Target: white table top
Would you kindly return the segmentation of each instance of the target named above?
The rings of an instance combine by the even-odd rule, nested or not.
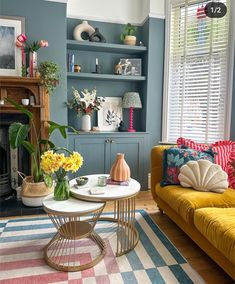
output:
[[[92,212],[101,208],[104,204],[104,203],[91,202],[83,201],[73,198],[72,197],[67,200],[61,201],[55,201],[52,193],[50,195],[46,197],[43,201],[43,204],[44,208],[51,212],[57,214],[55,213],[64,214],[62,213],[69,214],[84,214]]]
[[[133,179],[132,178],[128,186],[112,185],[108,185],[104,187],[101,187],[105,190],[104,194],[91,195],[90,192],[90,188],[94,187],[98,187],[97,182],[98,184],[98,176],[110,176],[108,175],[101,174],[97,174],[95,175],[87,175],[88,179],[89,179],[87,184],[83,186],[77,187],[76,184],[76,179],[71,180],[70,183],[70,191],[72,195],[73,196],[79,199],[91,201],[97,201],[101,202],[110,201],[127,198],[136,195],[140,190],[140,183]]]

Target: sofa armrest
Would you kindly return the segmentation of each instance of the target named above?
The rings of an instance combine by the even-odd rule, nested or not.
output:
[[[153,198],[156,200],[156,195],[155,188],[156,184],[160,182],[162,180],[163,172],[162,160],[163,158],[163,152],[164,150],[174,146],[175,145],[156,145],[158,146],[154,146],[151,151],[151,190]]]

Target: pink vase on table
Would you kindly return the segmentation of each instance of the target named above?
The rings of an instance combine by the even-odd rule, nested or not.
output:
[[[127,181],[130,177],[130,169],[124,158],[124,154],[122,153],[117,153],[116,159],[114,163],[111,168],[110,175],[112,180],[121,182],[122,181]]]

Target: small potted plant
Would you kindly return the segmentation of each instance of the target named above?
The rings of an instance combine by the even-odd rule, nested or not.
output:
[[[40,63],[38,70],[39,71],[41,80],[47,91],[49,95],[51,95],[55,89],[59,81],[60,76],[59,73],[59,69],[60,71],[59,65],[51,61],[45,61]]]
[[[14,149],[20,146],[22,146],[30,153],[31,159],[32,176],[27,176],[23,179],[21,195],[23,204],[27,206],[32,207],[42,206],[42,201],[44,197],[53,192],[53,181],[50,175],[48,175],[42,170],[41,163],[41,155],[46,151],[56,148],[54,144],[50,139],[51,134],[56,130],[59,131],[63,138],[67,138],[66,128],[70,128],[77,133],[75,129],[69,126],[61,125],[51,121],[48,121],[49,129],[48,128],[49,135],[48,139],[40,139],[40,129],[37,133],[33,118],[33,114],[28,110],[17,103],[13,100],[8,98],[6,100],[23,113],[28,116],[30,124],[24,124],[17,122],[12,123],[9,128],[9,136],[10,146]],[[32,129],[34,137],[36,137],[36,143],[34,144],[29,141],[29,135],[30,129]]]
[[[135,34],[137,30],[137,27],[134,26],[129,23],[124,27],[124,31],[120,36],[121,40],[125,43],[123,44],[130,45],[136,45],[136,38]]]

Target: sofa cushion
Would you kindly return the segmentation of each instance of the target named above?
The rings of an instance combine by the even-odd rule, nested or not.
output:
[[[234,207],[235,211],[235,191],[231,189],[227,189],[224,193],[220,194],[211,192],[198,192],[191,188],[184,188],[180,186],[173,185],[162,187],[158,183],[155,188],[156,194],[158,196],[164,201],[182,217],[188,224],[193,224],[194,212],[197,209],[209,207],[219,207],[223,208],[230,207]]]
[[[229,140],[216,142],[210,145],[203,144],[197,143],[190,139],[186,139],[181,137],[177,139],[177,144],[179,147],[184,146],[200,151],[204,151],[209,149],[211,146],[211,148],[213,152],[217,153],[214,160],[216,164],[219,164],[226,173],[227,171],[229,184],[230,187],[235,189],[235,180],[234,169],[232,165],[232,164],[235,160],[235,141]]]
[[[213,152],[208,151],[206,152],[202,152],[191,149],[174,148],[171,148],[164,150],[163,157],[163,179],[161,183],[162,186],[171,185],[175,185],[180,184],[178,177],[180,170],[180,168],[184,165],[189,161],[194,160],[205,159],[211,161],[213,164],[214,160],[214,157]]]
[[[202,208],[204,209],[199,209],[195,211],[194,217],[194,221],[196,228],[200,231],[202,235],[210,241],[213,245],[215,247],[231,261],[235,266],[235,208]]]

